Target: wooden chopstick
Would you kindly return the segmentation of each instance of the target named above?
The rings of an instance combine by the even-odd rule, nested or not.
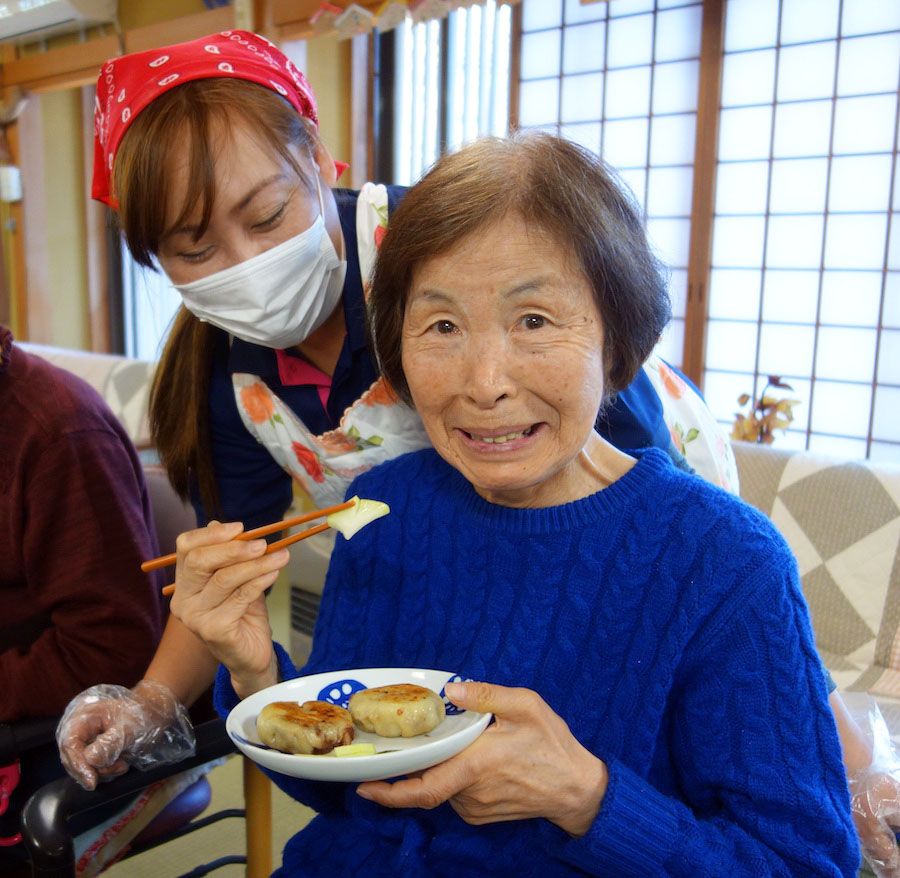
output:
[[[267,555],[287,546],[327,530],[330,526],[326,523],[322,523],[309,529],[287,537],[269,544],[262,555]],[[169,595],[175,592],[175,584],[173,583],[163,587],[161,591],[163,595]],[[341,508],[346,508],[353,503],[349,502],[337,507],[333,507],[334,511],[340,511]],[[272,528],[272,525],[268,525],[267,528]]]
[[[253,529],[240,534],[234,539],[241,540],[248,540],[285,530],[289,528],[348,508],[354,505],[354,501],[350,500],[333,506],[317,510]],[[142,572],[151,572],[175,563],[177,558],[177,552],[142,562],[141,567]],[[274,550],[273,546],[278,547],[289,544],[286,540],[294,542],[303,537],[298,534],[270,545],[266,553]],[[320,529],[326,529],[328,525],[320,525]],[[303,532],[307,535],[312,535],[312,533]]]

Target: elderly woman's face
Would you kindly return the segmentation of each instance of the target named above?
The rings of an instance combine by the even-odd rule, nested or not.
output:
[[[513,214],[463,239],[449,252],[422,262],[414,272],[404,322],[402,341],[402,364],[414,402],[433,444],[442,457],[464,474],[481,496],[502,505],[528,507],[557,505],[586,495],[587,470],[581,457],[587,443],[594,441],[593,426],[604,391],[603,325],[588,281],[566,248],[537,228],[529,228],[519,216]]]

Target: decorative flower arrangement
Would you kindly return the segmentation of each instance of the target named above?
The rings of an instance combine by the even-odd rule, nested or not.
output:
[[[794,389],[779,377],[769,375],[767,384],[759,398],[754,400],[747,415],[737,411],[731,438],[757,443],[770,444],[775,440],[774,429],[780,429],[785,431],[793,420],[792,408],[801,401],[794,399],[777,399],[766,394],[770,388],[789,390]],[[750,394],[743,394],[738,397],[739,406],[743,406],[752,400]]]

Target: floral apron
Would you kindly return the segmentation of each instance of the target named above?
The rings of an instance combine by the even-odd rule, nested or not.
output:
[[[288,406],[258,376],[235,372],[232,379],[238,410],[246,428],[269,452],[275,461],[287,471],[316,507],[321,508],[343,502],[348,485],[355,477],[380,463],[405,453],[429,447],[430,443],[418,414],[399,400],[385,380],[379,377],[344,414],[337,428],[321,435],[314,435]],[[368,293],[378,245],[387,225],[388,211],[387,191],[384,186],[366,183],[358,195],[356,216],[358,253],[364,292]]]

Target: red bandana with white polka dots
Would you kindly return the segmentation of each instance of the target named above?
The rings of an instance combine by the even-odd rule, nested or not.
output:
[[[300,115],[318,124],[315,96],[303,73],[273,44],[261,36],[240,30],[226,31],[191,41],[110,59],[102,67],[98,78],[94,117],[94,164],[92,197],[114,208],[118,206],[110,191],[111,172],[117,148],[128,126],[149,103],[167,90],[192,80],[217,77],[233,77],[258,83],[275,91],[289,101]]]

